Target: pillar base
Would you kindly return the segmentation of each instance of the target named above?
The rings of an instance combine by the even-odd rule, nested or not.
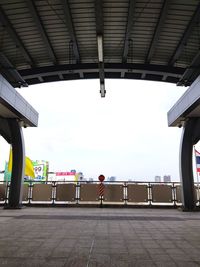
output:
[[[21,204],[16,206],[12,206],[8,204],[7,203],[4,207],[4,209],[14,210],[15,209],[22,209],[26,207],[22,205]]]
[[[200,212],[200,207],[194,207],[193,209],[189,209],[183,206],[177,209],[183,212]]]

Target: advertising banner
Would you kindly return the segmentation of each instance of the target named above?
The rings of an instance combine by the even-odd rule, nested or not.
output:
[[[47,181],[47,176],[49,167],[49,163],[48,161],[40,160],[35,160],[37,161],[32,161],[33,166],[34,170],[35,178],[28,176],[25,175],[24,180],[25,181],[29,180],[36,181]],[[8,169],[8,162],[5,163],[4,181],[10,181],[11,179],[11,173]]]
[[[35,177],[33,180],[36,181],[47,181],[47,176],[49,167],[49,163],[48,161],[40,160],[35,160],[37,161],[32,161],[34,169]]]

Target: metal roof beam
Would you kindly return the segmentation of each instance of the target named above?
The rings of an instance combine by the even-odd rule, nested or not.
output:
[[[11,77],[12,82],[15,86],[16,87],[20,87],[22,86],[27,87],[28,85],[19,73],[14,67],[6,56],[1,51],[0,54],[0,68],[2,71],[2,75],[3,73],[5,77],[6,75],[7,80],[10,80]]]
[[[193,59],[191,64],[189,68],[186,69],[186,70],[180,79],[177,85],[183,85],[188,86],[192,84],[192,83],[197,77],[200,73],[200,51],[198,51],[198,52],[194,58]]]
[[[35,22],[40,33],[47,49],[49,55],[54,64],[58,63],[53,49],[49,39],[46,32],[43,24],[41,19],[39,15],[35,4],[33,0],[28,0],[27,3],[27,4]]]
[[[81,62],[80,61],[80,55],[78,47],[78,45],[77,41],[73,24],[72,19],[71,13],[69,5],[68,0],[62,0],[63,5],[64,9],[64,13],[65,17],[66,25],[68,29],[70,36],[71,39],[73,43],[73,50],[77,63]]]
[[[123,63],[126,63],[127,61],[128,52],[129,46],[129,41],[134,20],[133,21],[134,16],[135,4],[135,0],[129,0],[129,6],[127,22],[125,38],[124,45],[122,60]]]
[[[123,63],[98,63],[72,64],[58,65],[48,66],[21,70],[19,71],[24,80],[29,84],[36,84],[40,82],[38,78],[39,76],[43,77],[44,82],[51,81],[52,76],[54,81],[59,80],[71,80],[83,78],[86,79],[99,78],[100,82],[100,92],[105,90],[105,77],[110,78],[120,78],[137,79],[141,79],[141,74],[144,79],[148,80],[152,80],[159,81],[171,82],[176,84],[182,76],[185,70],[185,68],[176,67],[172,66],[141,64]],[[82,77],[80,77],[80,73],[82,73]],[[55,80],[55,75],[57,77]]]
[[[101,62],[99,64],[99,70],[100,86],[100,91],[101,97],[105,97],[106,92],[105,87],[105,75],[104,68],[104,64],[105,63]]]
[[[105,81],[104,64],[103,45],[103,1],[101,0],[95,0],[95,7],[96,25],[97,44],[98,55],[99,69],[100,88],[100,91],[101,97],[105,97],[106,92],[105,87]]]
[[[169,61],[168,65],[173,65],[177,60],[180,56],[191,34],[192,30],[197,22],[200,20],[200,4],[199,4],[196,9],[185,31],[183,34],[182,38],[181,38],[179,43],[170,60]]]
[[[28,63],[32,66],[34,66],[35,65],[33,60],[29,53],[23,44],[21,40],[14,29],[8,18],[4,12],[1,6],[0,7],[0,19],[1,23],[5,26],[7,31],[13,40],[14,42],[20,50],[22,54]]]
[[[96,31],[97,35],[102,35],[103,37],[103,4],[102,0],[95,0],[95,8],[96,24]]]
[[[120,63],[104,63],[104,68],[106,72],[122,72],[129,73],[133,72],[140,73],[144,71],[147,73],[150,72],[156,73],[161,75],[165,75],[166,74],[170,76],[179,77],[181,78],[185,70],[185,68],[170,66],[160,65],[138,64],[134,64],[128,63],[124,64]],[[83,64],[73,64],[69,65],[69,64],[54,66],[48,66],[29,69],[24,69],[19,71],[19,72],[24,79],[37,77],[39,75],[45,76],[48,75],[52,75],[69,74],[79,72],[88,73],[97,72],[98,70],[98,63],[87,63]]]
[[[167,14],[168,9],[170,2],[170,0],[164,0],[160,14],[160,16],[158,20],[157,24],[155,28],[154,34],[152,39],[151,42],[146,58],[146,63],[148,63],[150,62],[153,55],[155,51],[157,43],[159,39],[159,37],[161,33],[163,26],[164,25]]]

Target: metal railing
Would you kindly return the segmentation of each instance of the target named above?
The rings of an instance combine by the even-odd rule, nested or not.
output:
[[[36,182],[31,180],[24,183],[23,198],[23,204],[28,205],[44,204],[45,205],[62,205],[83,206],[84,204],[91,205],[110,206],[108,205],[133,206],[146,206],[152,207],[156,206],[163,207],[161,206],[176,207],[181,205],[181,187],[179,182],[164,183],[154,182],[119,181],[111,182],[104,182],[104,192],[103,196],[99,196],[99,190],[100,182],[90,182],[82,181],[84,182],[64,181],[54,181]],[[8,203],[8,199],[10,183],[8,182],[2,182],[0,185],[0,203],[4,205]],[[199,188],[195,184],[196,192],[196,204],[198,207],[200,201],[198,192]]]

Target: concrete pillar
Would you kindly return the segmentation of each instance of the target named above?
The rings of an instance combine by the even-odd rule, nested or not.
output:
[[[183,209],[186,210],[191,211],[195,208],[194,193],[194,181],[193,177],[192,160],[193,147],[192,134],[191,134],[193,130],[194,126],[194,122],[193,120],[189,120],[186,124],[183,130],[180,148],[180,176],[182,184],[182,195]]]
[[[8,204],[7,208],[11,208],[16,209],[21,207],[22,205],[22,190],[24,175],[24,168],[25,154],[24,141],[22,129],[19,123],[16,119],[8,119],[9,127],[10,127],[11,139],[13,158],[12,171],[10,187],[9,195]]]
[[[185,124],[183,130],[181,142],[180,147],[180,176],[182,183],[182,193],[183,209],[187,211],[191,211],[195,209],[196,205],[195,201],[196,201],[195,191],[194,187],[193,168],[192,158],[193,152],[193,145],[195,145],[200,139],[200,119],[198,118],[190,118]]]

